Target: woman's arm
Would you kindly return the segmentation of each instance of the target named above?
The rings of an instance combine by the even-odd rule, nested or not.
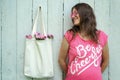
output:
[[[108,44],[107,42],[103,49],[102,58],[101,70],[102,74],[108,65],[109,61],[109,51]]]
[[[60,66],[62,70],[66,73],[67,71],[67,66],[66,61],[68,49],[69,45],[66,39],[64,38],[63,38],[60,50],[58,60]]]

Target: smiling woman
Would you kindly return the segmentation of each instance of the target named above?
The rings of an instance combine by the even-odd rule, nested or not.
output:
[[[64,34],[64,37],[61,46],[59,54],[59,63],[62,69],[66,74],[65,80],[102,80],[102,73],[105,69],[107,67],[109,58],[108,49],[108,43],[107,45],[108,40],[107,37],[108,37],[103,31],[99,30],[97,30],[96,25],[96,19],[93,10],[89,4],[83,3],[79,3],[72,7],[71,16],[73,24],[73,27]],[[67,64],[66,60],[68,56],[68,62]]]
[[[97,29],[100,29],[104,31],[97,30],[96,32],[99,32],[98,42],[99,44],[103,43],[102,46],[102,55],[101,66],[101,70],[97,69],[103,72],[104,70],[103,76],[103,80],[119,80],[120,78],[119,73],[120,75],[120,64],[118,64],[120,60],[119,61],[120,55],[120,37],[117,35],[120,34],[120,26],[119,28],[120,22],[120,9],[119,11],[120,5],[120,0],[67,0],[0,0],[0,73],[0,80],[38,80],[38,79],[34,79],[27,77],[23,75],[24,57],[25,41],[25,35],[30,33],[32,28],[32,24],[34,23],[34,19],[36,12],[38,6],[40,5],[44,8],[43,13],[44,17],[45,27],[48,33],[52,33],[54,35],[53,44],[53,60],[55,75],[52,79],[39,79],[41,80],[63,80],[62,77],[62,72],[59,67],[57,62],[58,58],[58,54],[58,50],[60,46],[60,43],[62,39],[64,33],[64,37],[62,47],[64,47],[60,50],[62,54],[62,59],[60,54],[59,60],[60,64],[61,67],[61,64],[62,60],[65,64],[62,63],[66,68],[64,68],[64,72],[65,70],[68,76],[68,70],[69,72],[71,67],[72,68],[72,72],[76,72],[80,73],[81,74],[79,76],[84,73],[88,73],[84,71],[89,70],[92,68],[90,67],[95,65],[93,64],[87,69],[86,68],[95,60],[92,60],[95,55],[95,53],[91,53],[91,55],[87,55],[89,50],[97,51],[97,47],[92,49],[92,45],[88,44],[89,46],[85,45],[87,43],[92,41],[90,40],[92,40],[90,36],[86,37],[82,31],[80,34],[81,27],[77,26],[72,20],[76,19],[76,20],[80,19],[80,24],[83,16],[79,13],[84,11],[83,10],[79,10],[79,8],[75,7],[71,10],[72,6],[73,6],[77,3],[81,2],[88,3],[93,9],[96,16],[97,25]],[[109,65],[107,69],[105,69],[106,64],[106,60],[108,56],[106,52],[108,48],[107,43],[107,41],[109,42],[110,52],[110,60]],[[109,40],[104,40],[106,39],[105,35],[104,37],[101,35],[106,33],[109,35]],[[44,39],[43,35],[42,37],[36,35],[36,39]],[[64,59],[68,57],[70,61],[66,63]],[[95,70],[90,70],[91,74],[92,76]],[[26,36],[29,39],[33,38],[29,35]],[[81,73],[80,72],[81,70],[81,69],[85,72]],[[94,17],[93,19],[89,20],[93,22]],[[82,43],[86,46],[82,47],[81,45],[84,45]],[[67,30],[71,28],[73,30]],[[84,69],[80,68],[80,67],[84,67]],[[74,80],[72,77],[70,80]],[[68,67],[69,65],[70,63],[70,67]],[[88,76],[87,74],[84,76]],[[50,37],[49,34],[48,37]],[[97,62],[94,63],[97,64]],[[92,62],[89,61],[91,60]]]

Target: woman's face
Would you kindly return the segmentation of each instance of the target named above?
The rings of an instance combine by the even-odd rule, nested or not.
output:
[[[71,17],[74,25],[79,25],[80,23],[80,17],[78,12],[74,7],[71,13]]]

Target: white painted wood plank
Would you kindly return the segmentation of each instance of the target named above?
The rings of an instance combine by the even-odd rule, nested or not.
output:
[[[109,43],[110,47],[109,49],[110,51],[110,66],[109,71],[110,69],[109,74],[109,80],[119,80],[120,78],[120,74],[119,76],[120,72],[120,63],[119,65],[120,57],[120,45],[119,47],[120,39],[119,35],[120,33],[120,14],[119,16],[120,12],[120,9],[119,11],[120,5],[120,0],[109,0],[111,1],[110,4],[110,21],[109,19],[110,23],[110,28],[109,26],[110,30],[110,39],[109,37],[110,41],[110,45]]]
[[[43,21],[45,26],[44,26],[47,31],[47,0],[33,0],[33,23],[36,16],[37,11],[39,6],[43,7],[42,8]],[[41,24],[40,23],[36,26],[38,26],[37,29],[37,31],[40,31],[41,27],[40,29]],[[32,79],[35,80],[49,80],[46,78],[42,79]],[[39,20],[38,19],[38,21],[39,21]]]
[[[58,59],[59,51],[60,47],[63,34],[63,0],[48,0],[48,33],[52,33],[54,35],[53,44],[53,59],[54,63],[53,61],[54,65],[54,74],[55,74],[53,79],[50,80],[62,80],[62,73],[58,63]]]
[[[97,23],[97,28],[102,30],[106,33],[109,34],[109,0],[99,0],[101,1],[95,0],[95,11]],[[104,71],[103,76],[103,80],[108,80],[108,68]]]
[[[16,0],[4,0],[2,3],[4,7],[2,7],[2,80],[16,80],[16,46],[17,48],[16,43],[16,35],[17,37],[16,30]]]
[[[24,56],[25,52],[24,54],[25,44],[25,35],[30,34],[31,34],[32,24],[32,0],[17,0],[17,57],[16,55],[17,59],[17,80],[33,80],[31,78],[27,77],[23,74],[24,72],[23,73],[24,67]]]
[[[80,2],[79,0],[64,0],[64,33],[73,26],[71,18],[71,8],[76,4]]]
[[[110,18],[109,13],[109,0],[104,0],[98,1],[96,0],[95,3],[95,11],[97,23],[97,28],[100,29],[104,30],[108,35],[109,33],[109,22],[110,24],[109,16]]]
[[[0,3],[0,79],[1,80],[2,75],[1,77],[2,73],[1,74],[2,69],[2,64],[1,66],[2,62],[2,45],[1,44],[2,44],[1,40],[2,42],[1,38],[2,40],[2,33],[1,35],[2,31],[2,0]]]

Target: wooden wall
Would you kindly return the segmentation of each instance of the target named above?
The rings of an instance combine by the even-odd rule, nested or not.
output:
[[[111,0],[110,5],[111,3],[110,8],[110,17],[109,22],[110,20],[109,33],[109,41],[110,45],[109,43],[110,49],[109,48],[110,52],[110,58],[109,73],[109,80],[119,80],[120,78],[119,73],[120,75],[120,63],[119,65],[120,61],[120,44],[119,46],[120,42],[120,36],[119,38],[120,30],[120,14],[119,16],[120,12],[120,8],[119,10],[120,6],[120,0]]]
[[[0,80],[62,80],[62,73],[58,64],[58,55],[61,42],[63,36],[67,29],[71,28],[72,24],[70,16],[71,8],[74,5],[79,2],[85,2],[91,5],[94,9],[97,20],[97,25],[98,29],[100,29],[104,31],[108,34],[109,38],[110,59],[110,63],[109,66],[103,74],[103,80],[119,80],[120,68],[119,60],[120,54],[120,45],[119,47],[120,40],[119,36],[120,30],[119,26],[120,24],[119,22],[120,18],[119,14],[120,14],[119,6],[120,1],[118,0],[0,0]],[[34,20],[34,18],[36,14],[37,8],[40,4],[43,8],[45,26],[48,33],[52,33],[54,35],[53,46],[53,53],[54,69],[55,75],[53,78],[49,79],[34,79],[24,76],[23,72],[24,58],[25,37],[26,34],[30,34]]]

